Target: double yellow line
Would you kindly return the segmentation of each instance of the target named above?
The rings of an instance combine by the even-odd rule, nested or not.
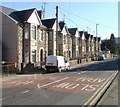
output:
[[[106,80],[106,81],[94,94],[89,98],[87,102],[85,102],[85,105],[84,103],[83,107],[87,106],[88,107],[88,104],[90,106],[94,105],[96,101],[100,98],[101,95],[110,84],[113,79],[115,78],[119,71],[116,71],[116,72],[112,74],[108,80]],[[111,81],[110,82],[110,80],[111,80]]]

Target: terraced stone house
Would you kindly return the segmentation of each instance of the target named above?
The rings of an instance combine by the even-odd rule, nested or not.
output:
[[[3,57],[6,62],[15,62],[18,64],[18,68],[20,68],[20,64],[22,63],[26,64],[28,63],[32,63],[36,66],[40,65],[41,61],[45,60],[45,58],[48,54],[48,48],[47,50],[48,40],[48,32],[46,31],[46,27],[42,25],[42,23],[38,14],[37,10],[34,8],[35,9],[31,9],[25,10],[12,12],[8,17],[7,15],[7,20],[5,15],[3,19],[3,23],[5,23],[9,26],[5,26],[5,28],[3,28],[8,30],[4,31],[3,32],[3,43],[5,47],[6,45],[6,50],[4,46],[3,49]],[[14,24],[9,24],[7,23],[12,23],[11,22]],[[9,21],[10,19],[10,22]],[[7,39],[8,38],[10,39]]]
[[[70,59],[71,57],[72,59],[72,36],[69,32],[66,24],[64,21],[60,21],[59,23],[60,29],[58,37],[58,42],[57,40],[58,45],[57,43],[58,51],[59,52],[58,55],[66,56],[65,57]]]
[[[43,25],[47,28],[48,34],[48,55],[57,55],[57,43],[56,30],[56,18],[51,18],[53,19],[46,19],[42,20]],[[58,26],[58,32],[60,29],[58,24]]]
[[[90,35],[90,55],[91,57],[94,56],[95,52],[94,54],[94,39],[93,35]]]
[[[85,32],[83,31],[78,32],[80,33],[80,35],[81,41],[80,39],[81,45],[81,50],[80,48],[81,53],[80,57],[85,58],[86,54],[86,43]]]
[[[68,29],[70,33],[72,36],[72,58],[78,58],[79,56],[79,43],[80,45],[79,39],[80,37],[78,28],[70,28]]]
[[[66,57],[67,58],[71,59],[82,58],[86,58],[86,59],[92,56],[93,55],[97,56],[101,50],[100,46],[101,42],[101,41],[100,37],[97,38],[92,35],[88,34],[88,32],[83,31],[79,31],[78,28],[67,28],[67,24],[63,21],[60,21],[58,25],[57,23],[57,19],[55,18],[48,19],[44,19],[44,15],[42,11],[38,11],[36,8],[18,11],[4,7],[2,8],[4,9],[0,10],[0,14],[2,17],[2,22],[0,23],[2,26],[2,60],[6,62],[12,62],[17,63],[17,68],[18,66],[19,70],[21,69],[21,65],[33,64],[35,66],[40,66],[44,63],[47,56],[50,55],[61,55]]]

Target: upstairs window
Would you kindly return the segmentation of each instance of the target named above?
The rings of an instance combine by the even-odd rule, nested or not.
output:
[[[32,25],[32,39],[36,40],[36,26]]]
[[[39,35],[40,39],[40,41],[44,41],[43,40],[44,31],[42,29],[39,33],[40,37]]]
[[[29,39],[29,31],[28,26],[25,26],[24,30],[25,34],[25,39]]]

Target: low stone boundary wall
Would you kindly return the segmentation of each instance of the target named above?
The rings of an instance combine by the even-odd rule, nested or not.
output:
[[[86,59],[81,59],[77,60],[78,59],[74,60],[70,60],[69,62],[71,66],[73,66],[77,64],[87,63]],[[91,58],[89,58],[88,61],[89,63],[91,60]]]
[[[70,65],[74,65],[78,64],[78,60],[71,60],[69,61]]]
[[[13,62],[7,62],[1,65],[2,69],[2,74],[8,74],[8,75],[13,73],[17,73],[18,71],[17,64]]]

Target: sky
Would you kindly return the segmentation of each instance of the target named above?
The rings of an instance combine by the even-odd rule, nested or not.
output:
[[[55,14],[56,10],[55,9],[57,5],[58,7],[59,12],[58,10],[59,18],[58,16],[59,21],[63,21],[63,19],[66,23],[68,28],[78,28],[80,32],[84,30],[87,31],[91,34],[95,36],[96,36],[96,24],[98,24],[97,27],[97,36],[101,37],[102,40],[107,38],[108,40],[110,37],[111,33],[113,33],[115,37],[118,37],[118,2],[79,2],[44,2],[38,1],[40,2],[2,2],[2,5],[16,10],[23,10],[32,8],[36,8],[37,10],[41,10],[43,5],[44,8],[45,6],[45,17],[46,19],[51,18],[55,18]]]

